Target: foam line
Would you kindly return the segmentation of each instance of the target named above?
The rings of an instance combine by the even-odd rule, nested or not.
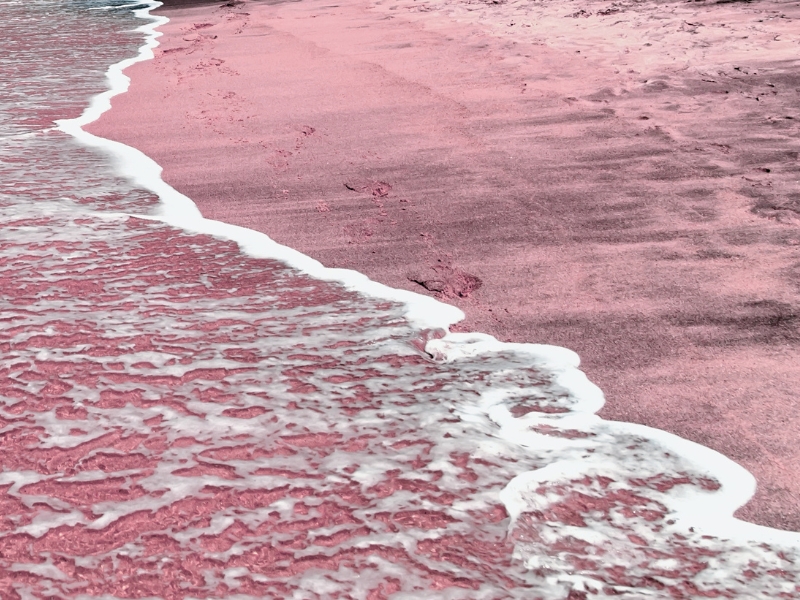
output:
[[[690,493],[670,496],[671,506],[681,519],[722,538],[776,543],[800,547],[800,534],[751,524],[734,518],[733,513],[751,498],[755,490],[755,479],[748,471],[720,453],[666,432],[641,425],[604,421],[593,414],[603,406],[603,393],[580,372],[578,355],[567,349],[544,345],[503,343],[489,335],[448,333],[448,328],[465,317],[461,310],[426,296],[380,284],[355,271],[327,268],[317,261],[295,250],[277,243],[264,234],[245,228],[203,218],[193,201],[170,186],[161,177],[162,167],[138,150],[120,143],[95,136],[83,130],[83,126],[97,119],[111,107],[111,98],[128,90],[130,79],[122,72],[129,66],[154,57],[153,49],[158,46],[158,27],[170,21],[166,17],[150,15],[150,11],[162,5],[159,1],[142,2],[149,6],[133,11],[136,16],[151,22],[136,29],[145,35],[145,42],[137,55],[109,67],[107,74],[110,89],[94,97],[82,115],[74,119],[56,121],[58,129],[73,136],[80,142],[106,151],[113,156],[120,173],[138,186],[154,193],[161,199],[160,213],[155,216],[129,215],[130,217],[157,220],[190,232],[203,233],[237,242],[243,252],[253,257],[275,259],[320,280],[337,282],[349,289],[365,295],[405,304],[407,317],[411,324],[422,329],[443,329],[445,337],[427,342],[426,351],[444,361],[505,352],[524,356],[530,364],[558,372],[560,385],[579,401],[579,412],[587,429],[601,422],[620,435],[632,434],[653,440],[719,480],[723,488],[713,494]],[[578,461],[562,461],[517,477],[508,484],[502,498],[512,516],[523,511],[526,491],[538,482],[592,471],[605,472],[616,469],[614,465],[595,465]],[[483,407],[500,427],[500,435],[526,446],[525,420],[509,418],[502,410],[492,412],[491,399],[486,398]]]

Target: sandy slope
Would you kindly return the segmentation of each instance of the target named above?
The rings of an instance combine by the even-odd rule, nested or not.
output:
[[[196,200],[207,217],[252,227],[331,265],[354,268],[390,285],[438,295],[462,307],[469,316],[462,328],[486,331],[502,339],[560,344],[580,352],[586,372],[608,395],[604,416],[658,426],[726,453],[755,473],[761,484],[755,501],[740,512],[744,518],[779,528],[800,529],[796,399],[800,265],[800,187],[798,180],[798,40],[798,2],[533,1],[512,3],[453,0],[331,3],[312,1],[172,6],[157,60],[131,68],[132,88],[91,131],[139,147],[165,167],[165,179]]]

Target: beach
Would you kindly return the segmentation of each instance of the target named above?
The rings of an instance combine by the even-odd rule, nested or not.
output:
[[[456,600],[647,598],[794,598],[800,594],[800,547],[793,487],[797,253],[792,14],[787,4],[634,2],[432,3],[205,2],[196,0],[131,5],[123,0],[8,0],[0,30],[12,50],[0,58],[0,598],[64,598]]]
[[[163,179],[196,202],[204,217],[255,229],[332,267],[354,269],[392,287],[427,294],[463,309],[467,318],[451,330],[487,332],[504,341],[553,344],[577,351],[587,376],[603,390],[606,400],[601,417],[657,427],[717,450],[756,475],[757,494],[737,515],[756,524],[799,530],[797,370],[800,243],[798,174],[796,25],[800,10],[795,2],[720,3],[626,2],[401,2],[169,2],[154,13],[169,16],[153,60],[130,67],[131,86],[88,131],[137,147],[164,167]]]

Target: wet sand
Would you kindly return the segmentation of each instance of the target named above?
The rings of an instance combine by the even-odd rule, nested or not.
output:
[[[757,475],[759,492],[738,516],[777,528],[800,530],[800,493],[797,402],[800,283],[800,212],[797,43],[798,3],[614,2],[467,3],[446,0],[332,4],[313,2],[172,3],[156,60],[131,67],[132,86],[89,131],[139,147],[164,167],[164,179],[197,202],[204,216],[256,229],[331,266],[356,269],[383,283],[437,296],[462,308],[468,317],[459,328],[488,332],[503,340],[558,344],[578,351],[587,374],[608,396],[602,416],[659,427],[721,451]]]

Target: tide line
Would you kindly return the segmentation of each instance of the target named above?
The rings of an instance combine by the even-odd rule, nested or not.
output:
[[[161,200],[159,211],[155,216],[127,215],[131,218],[156,220],[192,233],[202,233],[238,243],[243,253],[252,257],[278,260],[316,279],[337,283],[360,294],[403,304],[409,324],[422,330],[443,330],[444,337],[427,342],[425,351],[440,360],[453,362],[465,357],[494,354],[503,352],[525,357],[531,366],[548,369],[559,374],[559,382],[578,402],[586,430],[604,421],[594,414],[604,405],[603,392],[579,370],[579,356],[570,350],[548,345],[504,343],[489,335],[478,333],[449,333],[449,327],[465,317],[461,310],[430,297],[380,284],[353,270],[328,268],[305,254],[278,243],[260,232],[204,218],[195,203],[162,180],[162,167],[138,149],[85,132],[83,126],[96,120],[111,107],[111,98],[128,90],[131,81],[123,72],[131,65],[153,58],[161,34],[157,29],[168,22],[169,18],[149,14],[162,2],[151,1],[126,6],[147,6],[134,10],[135,16],[151,21],[135,30],[144,34],[145,41],[136,56],[111,65],[107,72],[108,90],[94,97],[81,115],[74,119],[56,121],[57,128],[85,145],[101,149],[113,157],[118,172],[137,186],[156,194]],[[752,498],[756,485],[754,477],[741,466],[718,452],[664,431],[642,425],[605,421],[617,434],[642,436],[677,454],[688,464],[718,480],[722,489],[712,494],[669,495],[669,507],[684,526],[694,526],[723,539],[772,543],[800,548],[800,533],[783,531],[744,522],[733,517],[734,512]],[[517,477],[509,483],[501,498],[512,517],[523,511],[525,499],[537,482],[586,474],[597,470],[597,464],[557,463]],[[492,401],[486,401],[482,407],[500,427],[500,436],[524,444],[525,433],[503,414],[492,415]],[[618,468],[614,465],[605,465],[601,468],[612,473]]]

